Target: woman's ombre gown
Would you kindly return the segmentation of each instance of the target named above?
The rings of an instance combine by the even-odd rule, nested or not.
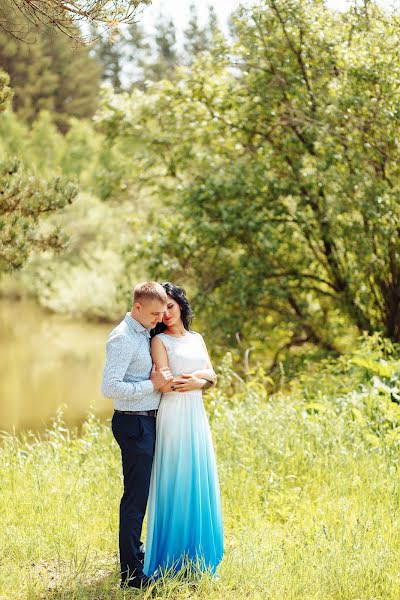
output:
[[[176,571],[189,560],[198,569],[214,572],[223,555],[223,533],[220,494],[216,464],[210,429],[204,407],[201,389],[189,392],[171,392],[163,394],[157,417],[156,443],[149,494],[146,547],[144,571],[149,577],[159,575],[166,570]],[[159,335],[167,351],[170,370],[174,376],[207,368],[209,360],[204,349],[201,334],[188,332],[182,337],[173,337],[163,333]]]

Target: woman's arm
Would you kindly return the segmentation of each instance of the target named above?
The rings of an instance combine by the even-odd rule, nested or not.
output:
[[[215,372],[212,366],[209,354],[206,345],[202,336],[201,337],[201,341],[207,357],[207,364],[206,369],[197,371],[194,373],[198,378],[202,378],[207,380],[213,385],[215,385],[217,381],[217,377]]]
[[[162,368],[169,367],[168,362],[168,358],[166,349],[160,338],[154,337],[151,341],[151,354],[156,371]],[[173,379],[158,390],[163,393],[164,393],[173,391],[172,386],[175,384]]]
[[[193,389],[201,389],[205,390],[217,383],[217,377],[213,369],[209,355],[204,341],[201,335],[202,342],[207,358],[206,368],[189,373],[182,373],[179,377],[174,380],[173,384],[175,390],[180,392],[189,391]]]
[[[193,372],[192,375],[194,375],[199,378],[205,379],[211,383],[211,384],[215,384],[217,380],[217,377],[215,373],[212,368],[207,369],[199,370]]]

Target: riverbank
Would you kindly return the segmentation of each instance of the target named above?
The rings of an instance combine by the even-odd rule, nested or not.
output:
[[[260,377],[233,386],[228,367],[221,375],[219,387],[206,401],[217,453],[224,511],[225,555],[216,581],[205,576],[196,582],[177,578],[162,582],[141,597],[185,599],[192,598],[216,599],[329,600],[368,599],[397,600],[400,581],[398,558],[400,551],[399,435],[400,411],[385,383],[385,376],[370,372],[381,364],[381,359],[368,359],[365,355],[327,363],[293,385],[290,394],[269,397]],[[1,554],[0,597],[9,600],[48,598],[76,600],[131,597],[118,588],[117,540],[119,499],[121,494],[120,457],[108,425],[92,417],[85,422],[79,438],[58,419],[41,440],[28,435],[22,440],[6,435],[0,452],[1,514],[0,542]],[[397,365],[386,362],[386,376]],[[362,360],[370,360],[369,368],[362,364]]]
[[[21,432],[25,430],[45,431],[59,408],[65,407],[64,417],[69,426],[77,425],[85,419],[89,411],[104,419],[112,415],[112,402],[101,395],[100,389],[106,339],[114,324],[91,323],[81,319],[72,319],[67,316],[53,313],[37,305],[32,299],[26,298],[22,301],[0,298],[0,342],[2,350],[2,358],[0,366],[0,430]]]

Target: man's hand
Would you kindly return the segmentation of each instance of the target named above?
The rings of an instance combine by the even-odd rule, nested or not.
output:
[[[171,385],[172,390],[180,392],[187,392],[203,388],[207,380],[199,378],[192,374],[188,373],[183,373],[183,374],[175,378],[172,387]]]
[[[172,381],[173,377],[168,367],[163,367],[158,370],[155,369],[155,365],[153,363],[150,379],[153,384],[154,389],[158,390],[168,383],[168,382]]]

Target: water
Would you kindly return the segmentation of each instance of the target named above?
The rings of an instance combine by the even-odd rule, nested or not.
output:
[[[74,320],[45,311],[31,301],[16,301],[0,299],[0,345],[1,349],[0,372],[0,430],[11,432],[30,429],[34,431],[40,431],[50,424],[58,408],[64,407],[65,421],[70,424],[79,424],[90,410],[103,419],[111,417],[113,411],[112,401],[102,397],[100,390],[105,344],[109,332],[113,328],[113,324],[98,324]]]

